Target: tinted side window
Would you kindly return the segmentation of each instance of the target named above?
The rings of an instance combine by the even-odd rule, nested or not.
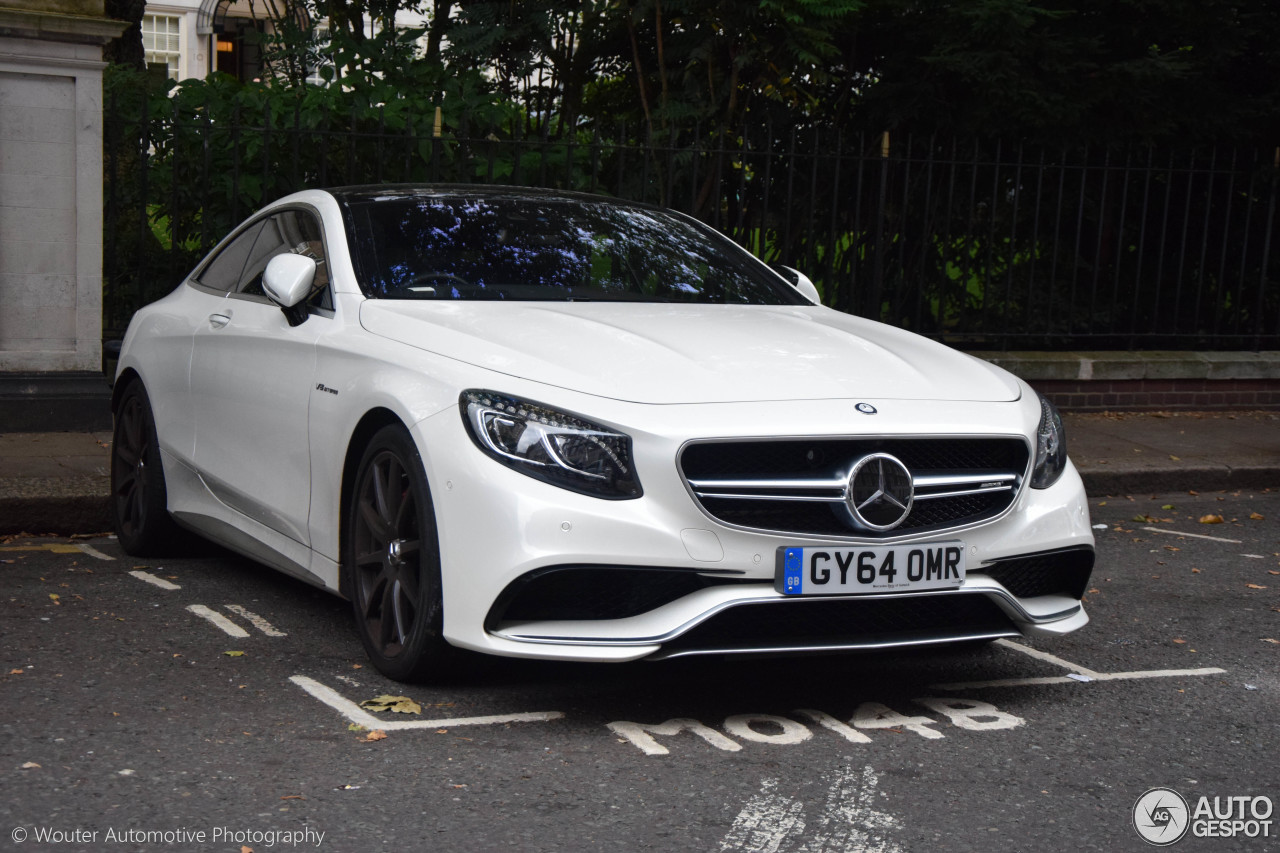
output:
[[[318,262],[312,295],[308,299],[308,305],[319,308],[332,308],[332,297],[329,290],[329,277],[320,226],[312,214],[299,210],[287,210],[279,213],[266,220],[248,256],[237,291],[244,294],[263,295],[262,276],[268,262],[277,255],[289,252],[310,257]]]
[[[247,259],[263,223],[254,223],[220,251],[201,272],[197,279],[203,285],[224,292],[229,292],[236,289]]]

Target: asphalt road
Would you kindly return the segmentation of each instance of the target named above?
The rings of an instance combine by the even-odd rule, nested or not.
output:
[[[384,680],[366,663],[344,602],[210,546],[184,558],[149,563],[127,558],[110,538],[14,540],[0,546],[0,850],[308,850],[727,851],[1148,850],[1133,824],[1134,803],[1149,789],[1166,786],[1186,799],[1190,816],[1169,799],[1145,801],[1142,821],[1166,839],[1190,819],[1193,827],[1175,850],[1280,850],[1280,812],[1259,819],[1280,797],[1280,493],[1185,494],[1092,500],[1100,557],[1087,602],[1093,622],[1072,637],[961,650],[778,660],[695,660],[608,666],[496,661],[462,682],[411,687]],[[364,712],[355,704],[382,694],[409,696],[422,713]],[[1194,837],[1195,829],[1232,830],[1194,811],[1245,811],[1235,837]],[[1153,806],[1174,806],[1169,829]]]

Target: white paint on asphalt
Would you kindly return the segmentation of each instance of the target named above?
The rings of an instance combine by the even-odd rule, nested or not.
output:
[[[809,740],[812,736],[811,731],[804,725],[783,717],[763,714],[745,714],[731,716],[725,720],[724,727],[729,734],[746,741],[784,745],[796,744]],[[778,728],[779,732],[764,732],[760,728]]]
[[[1213,536],[1202,534],[1189,533],[1147,526],[1141,528],[1142,530],[1159,534],[1171,535],[1208,540],[1213,541],[1231,544],[1241,544],[1241,540]]]
[[[777,779],[763,779],[760,791],[751,798],[735,818],[733,825],[720,844],[721,853],[899,853],[903,848],[888,836],[899,824],[897,818],[877,807],[887,796],[878,790],[878,778],[869,765],[858,771],[847,765],[824,778],[828,786],[827,794],[818,814],[806,821],[804,798],[777,793]]]
[[[418,720],[391,721],[378,718],[331,688],[306,676],[294,675],[289,680],[323,703],[334,709],[352,723],[370,730],[394,731],[422,729],[435,729],[465,726],[489,725],[522,722],[536,722],[556,720],[564,717],[562,712],[535,712],[488,716]]]
[[[256,628],[264,634],[271,637],[285,637],[287,634],[276,629],[267,620],[237,604],[225,604],[225,609],[240,616],[249,622]]]
[[[851,742],[856,743],[871,743],[871,738],[832,716],[822,711],[811,709],[798,709],[795,715],[805,717]]]
[[[90,545],[86,544],[79,544],[77,547],[82,553],[100,560],[107,561],[115,561],[116,558],[110,556],[104,553]]]
[[[1019,652],[1036,659],[1056,665],[1075,673],[1091,677],[1096,677],[1097,673],[1091,670],[1048,653],[1040,651],[1006,639],[998,639],[993,644]]]
[[[912,700],[935,712],[947,717],[954,726],[971,731],[1005,730],[1015,728],[1026,723],[1023,718],[1000,710],[988,703],[977,700],[952,697],[948,698],[925,697]]]
[[[607,724],[608,729],[633,744],[646,754],[652,756],[669,754],[669,749],[657,742],[653,735],[674,736],[682,732],[687,731],[701,738],[709,744],[724,751],[733,752],[741,750],[741,746],[734,741],[696,720],[685,718],[675,718],[660,724],[644,724],[628,721],[618,721]]]
[[[248,632],[224,616],[201,604],[187,605],[188,611],[207,620],[231,637],[238,638],[246,638],[250,636]]]
[[[926,739],[941,739],[945,736],[940,732],[927,727],[939,724],[929,717],[919,716],[907,716],[894,711],[881,703],[868,702],[860,704],[855,713],[851,723],[858,729],[900,729],[913,732]]]
[[[784,843],[801,837],[806,826],[803,816],[804,803],[800,800],[780,795],[776,791],[777,779],[764,779],[759,792],[751,797],[735,818],[731,828],[721,841],[720,850],[724,853],[779,853]]]
[[[1058,666],[1070,672],[1065,676],[1001,679],[938,684],[932,685],[935,689],[948,690],[963,690],[985,688],[999,688],[1071,683],[1088,683],[1127,680],[1215,675],[1224,674],[1226,670],[1215,667],[1118,672],[1114,673],[1103,673],[1092,670],[1058,657],[1002,638],[994,643],[1003,647]]]
[[[127,573],[131,576],[165,590],[172,591],[182,589],[179,585],[142,570],[134,570]]]

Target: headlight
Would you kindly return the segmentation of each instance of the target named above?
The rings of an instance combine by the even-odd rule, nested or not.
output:
[[[1058,480],[1065,467],[1067,456],[1065,430],[1059,413],[1055,406],[1042,395],[1039,395],[1042,413],[1036,436],[1036,457],[1031,482],[1032,489],[1044,489],[1050,487]]]
[[[484,390],[467,390],[461,395],[460,406],[469,434],[480,448],[499,462],[536,479],[584,494],[607,499],[629,499],[641,496],[642,490],[633,466],[630,437],[573,415],[552,409],[539,404]]]

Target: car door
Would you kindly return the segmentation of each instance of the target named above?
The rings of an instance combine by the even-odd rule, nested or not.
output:
[[[310,503],[308,409],[315,368],[315,343],[333,317],[321,225],[313,211],[290,208],[264,218],[235,287],[201,325],[196,335],[191,372],[191,387],[196,423],[195,463],[210,490],[224,504],[258,522],[301,543],[309,544],[307,525]],[[261,285],[263,271],[271,257],[287,252],[306,254],[318,260],[317,277],[306,321],[292,327],[282,310],[264,295]]]

